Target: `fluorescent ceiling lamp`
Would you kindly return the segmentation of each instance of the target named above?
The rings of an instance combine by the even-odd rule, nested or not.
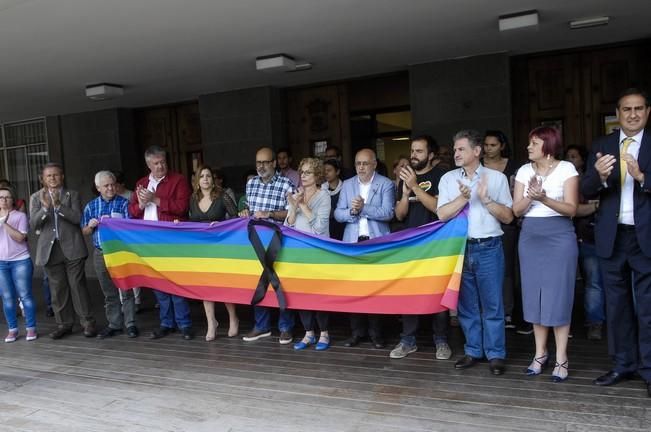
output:
[[[400,137],[396,138],[392,138],[392,141],[406,141],[410,139],[409,137]]]
[[[510,14],[499,16],[499,30],[504,31],[521,28],[539,25],[539,18],[537,10],[530,10],[526,11]]]
[[[290,71],[295,70],[296,66],[294,58],[285,54],[275,54],[256,58],[256,70],[263,71]]]
[[[281,71],[288,72],[296,72],[312,69],[312,64],[308,63],[297,63],[293,57],[283,53],[259,57],[256,58],[256,70],[260,71],[273,72]]]
[[[123,87],[118,85],[105,83],[89,85],[85,87],[85,93],[87,97],[93,100],[106,100],[121,96],[125,93]]]
[[[609,23],[609,16],[598,16],[600,17],[595,17],[579,19],[575,20],[569,22],[569,27],[572,29],[578,29],[606,25]]]

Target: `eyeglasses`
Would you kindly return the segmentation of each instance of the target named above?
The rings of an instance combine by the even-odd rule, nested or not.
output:
[[[314,174],[314,171],[304,170],[306,171],[303,170],[299,171],[299,172],[301,176],[304,175],[306,176]]]
[[[356,161],[355,164],[357,166],[366,167],[371,165],[373,163],[369,161]]]
[[[256,161],[255,164],[257,166],[266,166],[272,163],[275,160],[267,160],[265,161]]]
[[[7,200],[14,199],[11,196],[0,196],[0,200]]]

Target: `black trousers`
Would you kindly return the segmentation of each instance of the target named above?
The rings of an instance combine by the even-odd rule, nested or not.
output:
[[[329,321],[329,312],[306,310],[308,311],[301,310],[299,313],[300,318],[305,330],[308,331],[315,331],[315,324],[318,324],[319,330],[322,331],[328,331]]]
[[[606,259],[600,259],[605,291],[608,332],[609,352],[615,363],[614,370],[620,373],[637,371],[646,382],[651,382],[651,257],[644,255],[639,245],[634,226],[619,225],[612,256]]]
[[[350,320],[351,328],[353,336],[364,337],[368,334],[373,339],[382,339],[381,324],[381,315],[371,314],[350,314]]]

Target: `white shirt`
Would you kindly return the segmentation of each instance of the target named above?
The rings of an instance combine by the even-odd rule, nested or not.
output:
[[[359,176],[358,179],[360,194],[366,204],[370,190],[375,175],[375,171],[369,182],[365,184],[360,181]],[[365,216],[361,216],[359,222],[359,236],[369,236],[370,234],[368,226],[368,218]]]
[[[567,179],[579,175],[572,163],[565,161],[559,161],[559,163],[548,176],[542,178],[542,187],[549,198],[559,201],[564,201],[564,184]],[[539,201],[533,200],[524,217],[541,217],[564,216]],[[520,168],[516,175],[516,181],[524,185],[524,197],[528,197],[527,189],[530,179],[536,174],[532,163],[527,163]]]
[[[145,206],[143,220],[158,221],[158,217],[157,206],[152,202],[150,202]],[[164,178],[156,179],[150,174],[149,181],[147,189],[150,191],[155,193],[156,189],[159,184]]]
[[[619,224],[634,225],[634,209],[633,196],[635,185],[635,180],[627,171],[620,198],[620,206],[618,222]],[[634,141],[629,144],[627,151],[627,153],[633,156],[637,161],[644,131],[643,129],[635,135],[631,137]],[[625,133],[620,130],[619,143],[620,154],[622,149],[622,141],[627,137]]]

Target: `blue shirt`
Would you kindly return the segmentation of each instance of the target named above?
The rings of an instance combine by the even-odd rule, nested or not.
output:
[[[505,175],[498,171],[485,167],[480,164],[472,178],[467,177],[464,169],[460,168],[450,171],[443,175],[439,183],[438,208],[452,201],[460,195],[458,180],[471,188],[471,197],[469,202],[468,225],[468,238],[483,238],[499,236],[503,234],[499,220],[490,213],[477,194],[477,186],[482,176],[486,176],[488,184],[488,197],[497,203],[512,208],[512,200],[508,181]]]
[[[86,227],[91,219],[96,219],[101,221],[101,216],[114,217],[119,217],[118,214],[123,218],[129,218],[128,209],[128,205],[129,201],[122,196],[116,195],[112,200],[108,201],[104,200],[101,195],[92,200],[85,206],[80,226]],[[99,230],[96,227],[93,232],[93,243],[96,248],[101,249],[101,242],[99,234]]]

